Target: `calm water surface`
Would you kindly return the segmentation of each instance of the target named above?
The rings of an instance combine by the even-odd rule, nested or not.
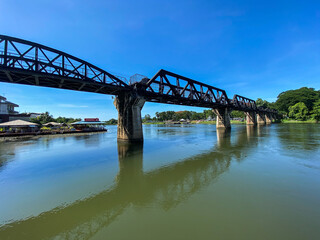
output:
[[[140,239],[184,239],[320,239],[320,125],[311,124],[277,124],[255,128],[242,125],[234,125],[231,132],[219,131],[213,125],[163,126],[144,126],[145,144],[117,144],[115,126],[109,126],[109,132],[84,136],[54,137],[44,137],[34,140],[0,143],[0,239]]]

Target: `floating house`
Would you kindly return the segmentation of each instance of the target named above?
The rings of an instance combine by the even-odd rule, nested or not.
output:
[[[0,127],[2,130],[2,132],[17,133],[24,133],[37,132],[39,129],[38,124],[22,120],[15,120],[13,121],[6,122],[4,123],[0,123]]]
[[[47,123],[42,125],[48,127],[55,129],[59,128],[64,125],[60,124],[62,123],[52,122]]]
[[[106,131],[106,129],[104,127],[105,123],[100,121],[99,122],[99,118],[85,118],[84,121],[75,122],[71,124],[76,130],[81,131]]]

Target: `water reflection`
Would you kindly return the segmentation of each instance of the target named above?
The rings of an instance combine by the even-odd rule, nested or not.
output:
[[[320,145],[320,128],[318,124],[287,124],[280,127],[279,127],[277,132],[278,138],[279,138],[282,145],[286,148],[290,150],[300,150],[315,151],[319,149]]]
[[[119,169],[114,186],[98,194],[76,202],[67,206],[58,207],[50,211],[42,213],[38,216],[12,223],[4,226],[0,230],[0,239],[42,239],[55,237],[59,239],[89,239],[102,228],[106,227],[116,219],[129,205],[140,206],[155,206],[167,211],[188,199],[191,195],[199,191],[204,187],[216,180],[225,172],[229,169],[233,159],[242,161],[257,144],[256,138],[263,130],[249,126],[242,129],[235,135],[233,141],[231,132],[217,129],[217,143],[209,151],[157,169],[150,172],[144,173],[143,168],[143,144],[127,144],[122,142],[118,143],[118,153]],[[85,136],[79,136],[78,138],[86,140]]]

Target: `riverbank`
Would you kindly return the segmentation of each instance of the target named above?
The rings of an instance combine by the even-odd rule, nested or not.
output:
[[[77,135],[78,136],[95,134],[100,133],[107,132],[107,130],[99,130],[97,131],[90,131],[86,132],[80,131],[74,131],[59,133],[51,134],[53,133],[48,133],[36,134],[32,133],[26,134],[20,134],[12,135],[14,134],[9,135],[9,134],[4,135],[0,135],[0,142],[7,142],[23,140],[30,139],[35,139],[43,137],[58,137],[73,136]]]
[[[210,124],[215,125],[216,123],[216,121],[202,121],[194,120],[188,123],[173,124],[164,122],[152,122],[142,123],[145,125],[153,125],[151,124],[159,125],[163,124],[172,125],[181,125],[185,124],[183,125],[190,124]],[[243,124],[247,123],[245,121],[241,121],[231,120],[231,124]]]
[[[315,124],[320,123],[315,120],[308,120],[304,121],[294,120],[282,120],[279,122],[273,122],[276,123],[293,124],[297,124],[301,123],[306,124]],[[195,121],[195,120],[188,123],[180,123],[183,124],[212,124],[212,125],[216,124],[216,121]],[[142,123],[145,125],[153,125],[166,124],[168,123],[162,122],[149,122],[147,123]],[[245,121],[241,121],[231,120],[231,124],[246,124],[246,122]],[[176,124],[174,125],[178,125],[180,124]],[[168,125],[170,125],[169,123]]]
[[[282,118],[281,123],[294,123],[292,124],[299,123],[309,123],[307,124],[312,123],[320,123],[315,120],[307,120],[303,121],[299,120],[293,120],[283,119]]]

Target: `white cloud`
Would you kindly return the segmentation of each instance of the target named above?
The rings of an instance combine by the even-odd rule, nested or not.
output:
[[[86,108],[89,106],[83,105],[69,104],[58,104],[58,107],[71,108]]]

